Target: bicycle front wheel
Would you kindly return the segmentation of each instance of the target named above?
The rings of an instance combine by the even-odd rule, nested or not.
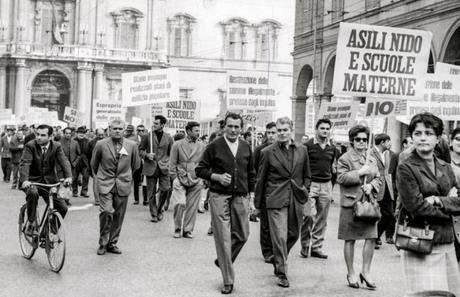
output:
[[[62,269],[64,264],[66,251],[66,246],[64,228],[64,224],[62,216],[57,212],[52,212],[48,217],[46,229],[47,230],[46,243],[45,248],[48,260],[51,270],[57,273]]]
[[[26,205],[23,205],[20,210],[19,215],[18,223],[19,239],[20,248],[23,255],[26,259],[30,259],[33,257],[38,246],[38,236],[30,236],[25,234],[25,231],[28,220],[27,209]]]

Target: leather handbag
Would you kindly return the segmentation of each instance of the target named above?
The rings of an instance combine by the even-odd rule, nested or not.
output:
[[[354,216],[356,219],[373,222],[380,220],[381,216],[380,206],[376,200],[370,197],[363,192],[361,198],[357,200],[354,206]]]
[[[429,229],[429,225],[425,223],[425,228],[421,228],[413,227],[407,225],[408,222],[407,217],[404,221],[404,224],[398,224],[396,230],[395,241],[395,245],[398,250],[405,250],[420,254],[426,255],[431,254],[433,245],[434,231]]]

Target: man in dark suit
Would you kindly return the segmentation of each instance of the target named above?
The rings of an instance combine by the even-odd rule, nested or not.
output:
[[[143,138],[139,148],[142,157],[144,161],[143,170],[142,174],[146,176],[147,180],[147,196],[149,200],[149,205],[151,217],[151,222],[157,222],[163,220],[163,207],[168,197],[170,187],[169,166],[169,158],[174,139],[167,133],[163,131],[163,129],[168,119],[161,115],[156,115],[153,125],[153,133],[150,133]],[[156,199],[156,187],[158,182],[160,191],[158,205]],[[153,144],[150,143],[152,134],[153,134]]]
[[[241,116],[230,112],[225,119],[224,135],[216,139],[206,147],[201,160],[195,170],[197,176],[210,182],[210,202],[212,226],[217,255],[215,263],[221,270],[224,286],[221,291],[224,294],[229,294],[233,291],[234,277],[233,263],[249,237],[249,225],[248,212],[251,204],[249,200],[253,200],[253,196],[255,180],[251,148],[247,142],[239,139],[243,123]]]
[[[96,133],[95,138],[94,138],[88,143],[88,147],[87,156],[88,160],[91,161],[93,152],[97,142],[105,138],[105,133],[104,129],[98,128],[100,129],[96,129]],[[91,167],[90,170],[90,175],[93,179],[93,189],[94,201],[94,205],[99,205],[99,194],[97,184],[97,180],[95,174],[93,173]]]
[[[89,161],[87,158],[88,143],[89,141],[86,135],[87,129],[84,127],[79,127],[76,132],[75,141],[78,143],[81,154],[80,153],[80,158],[75,168],[75,173],[73,177],[74,178],[72,186],[74,197],[78,192],[78,185],[79,177],[81,174],[81,187],[80,196],[87,198],[89,197],[88,193],[89,175],[89,170],[90,168]]]
[[[2,169],[4,176],[3,180],[6,182],[10,181],[12,167],[11,158],[11,153],[9,147],[14,135],[14,133],[13,128],[9,127],[8,126],[6,135],[1,138],[1,163]]]
[[[19,165],[24,147],[24,136],[23,132],[20,128],[16,134],[13,138],[10,144],[11,159],[12,167],[13,180],[12,189],[20,188],[18,184],[19,172]]]
[[[139,168],[133,173],[134,185],[134,205],[139,204],[139,187],[142,187],[143,203],[143,205],[148,205],[147,192],[146,186],[142,185],[143,175],[142,177],[143,165],[143,160],[141,160],[141,164]],[[138,125],[136,128],[137,135],[134,135],[134,140],[138,146],[139,147],[143,137],[144,137],[145,133],[145,126],[143,125]]]
[[[77,166],[79,162],[81,157],[81,153],[80,148],[78,144],[72,137],[72,129],[68,127],[63,130],[64,134],[60,141],[61,146],[63,151],[71,166],[72,174],[74,180],[76,181],[77,171]],[[78,188],[73,188],[73,197],[78,197]],[[63,171],[58,167],[58,175],[61,176]],[[73,183],[71,187],[74,187]]]
[[[53,129],[47,125],[39,125],[36,130],[36,139],[27,143],[24,148],[20,164],[20,179],[19,183],[26,193],[28,224],[26,230],[26,234],[33,234],[37,226],[34,226],[36,217],[36,210],[39,196],[42,196],[46,203],[48,203],[48,193],[46,189],[31,186],[31,182],[36,182],[50,184],[57,183],[58,179],[56,172],[56,165],[59,165],[63,171],[65,179],[64,183],[70,184],[71,180],[71,169],[70,164],[65,156],[60,143],[51,140]],[[53,199],[54,206],[64,219],[67,210],[67,205],[60,199]]]
[[[124,127],[124,122],[120,120],[113,120],[110,126],[110,137],[97,142],[93,152],[91,163],[91,167],[96,177],[98,186],[100,203],[100,232],[99,247],[97,251],[97,255],[103,255],[107,252],[117,254],[121,254],[121,250],[116,246],[118,241],[126,211],[128,197],[131,190],[133,173],[140,165],[140,159],[138,149],[136,143],[123,137]]]
[[[259,215],[260,219],[260,244],[263,256],[266,263],[272,263],[273,259],[273,253],[268,220],[266,205],[262,203]],[[261,151],[266,147],[272,144],[276,141],[276,122],[270,122],[266,125],[265,138],[265,142],[259,146],[254,150],[254,165],[255,171],[257,174],[260,164],[260,159]]]
[[[377,250],[382,243],[380,237],[385,231],[386,237],[386,242],[390,244],[394,244],[393,238],[395,227],[395,222],[396,222],[394,214],[395,207],[395,203],[392,178],[389,172],[390,163],[391,155],[390,157],[391,139],[387,134],[382,133],[375,136],[375,145],[372,149],[370,154],[377,160],[377,164],[382,182],[381,190],[378,193],[376,199],[380,206],[382,217],[378,224],[378,238],[377,238],[375,247]]]
[[[292,139],[293,123],[289,118],[285,117],[276,121],[277,133],[277,142],[263,149],[258,173],[255,194],[255,206],[259,212],[264,202],[267,210],[274,257],[274,272],[278,278],[278,285],[282,287],[289,287],[289,282],[287,276],[287,261],[288,253],[298,239],[303,217],[303,207],[307,200],[310,187],[310,169],[307,148],[301,144],[295,143]]]

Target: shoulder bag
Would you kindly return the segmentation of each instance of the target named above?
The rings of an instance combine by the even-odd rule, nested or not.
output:
[[[381,214],[380,207],[378,203],[375,199],[370,197],[363,192],[361,198],[357,200],[354,206],[354,216],[356,219],[368,221],[375,221],[380,220],[381,216]]]
[[[425,223],[425,228],[420,228],[408,226],[408,220],[407,215],[403,224],[398,223],[396,230],[395,241],[395,245],[398,250],[405,250],[420,254],[426,255],[431,254],[433,245],[434,231],[429,229],[429,224]]]

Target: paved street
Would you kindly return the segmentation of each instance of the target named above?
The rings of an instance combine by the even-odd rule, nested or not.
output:
[[[17,216],[20,205],[24,202],[23,192],[9,190],[10,185],[1,182],[0,189],[3,194],[0,200],[0,209],[2,241],[0,248],[0,296],[10,297],[21,296],[86,296],[90,297],[145,296],[220,296],[221,280],[220,271],[214,266],[215,250],[212,237],[206,235],[209,222],[209,214],[199,214],[193,239],[173,239],[172,210],[166,213],[165,220],[157,224],[149,222],[147,207],[133,204],[131,196],[119,244],[123,255],[96,256],[98,243],[98,209],[93,206],[84,208],[93,199],[75,198],[71,201],[78,209],[70,211],[66,220],[66,230],[68,246],[66,264],[59,275],[49,270],[44,249],[38,250],[31,262],[22,257],[18,245]],[[372,272],[378,288],[375,292],[364,289],[355,290],[346,286],[346,270],[342,253],[343,242],[337,240],[338,205],[336,200],[329,215],[329,227],[324,250],[329,256],[328,261],[312,258],[304,259],[299,256],[300,242],[293,250],[289,258],[289,278],[292,286],[287,289],[277,288],[272,266],[263,262],[258,241],[258,223],[251,223],[251,236],[236,262],[236,278],[234,296],[403,296],[404,286],[398,254],[392,246],[386,245],[376,253]],[[360,266],[362,242],[357,247],[355,258]]]

